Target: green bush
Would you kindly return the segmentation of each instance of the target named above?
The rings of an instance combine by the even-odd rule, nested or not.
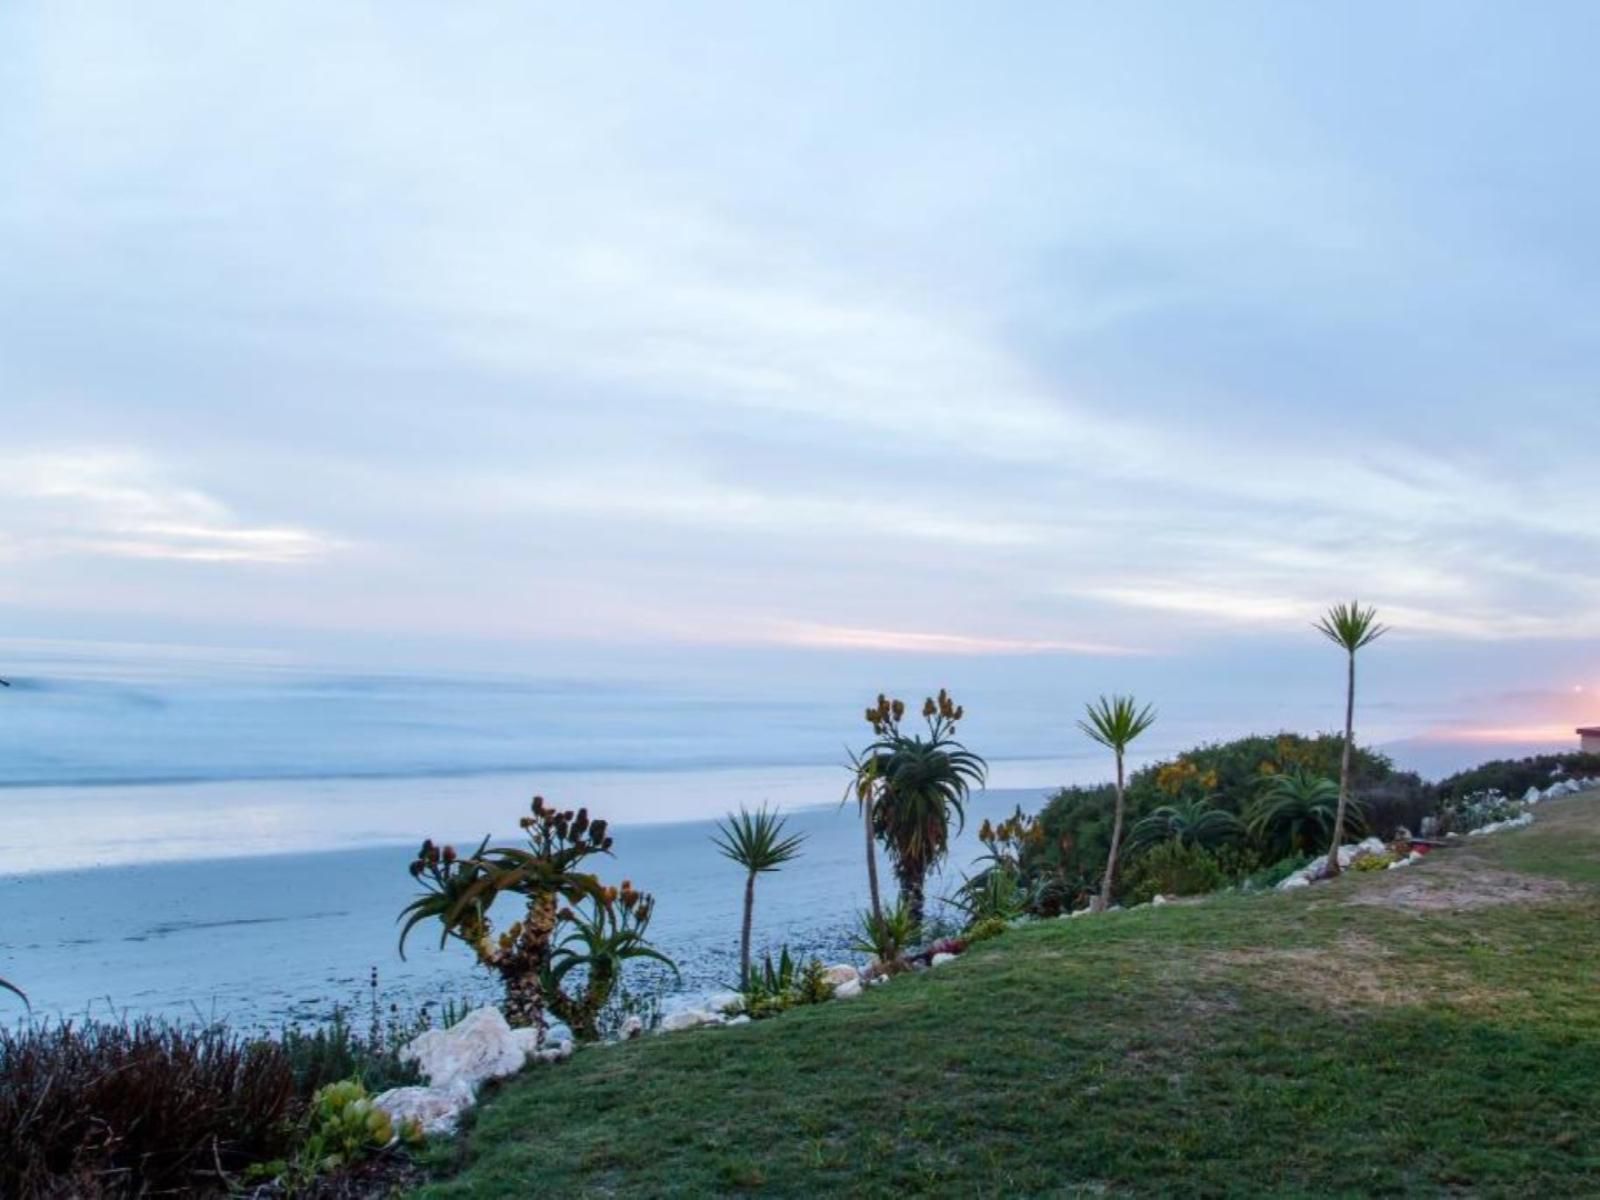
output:
[[[1274,888],[1286,878],[1312,861],[1312,856],[1305,854],[1295,854],[1278,860],[1270,865],[1256,870],[1240,880],[1240,888],[1245,891],[1259,891]]]
[[[1010,928],[1006,919],[999,917],[988,917],[973,923],[966,931],[964,937],[969,944],[997,937],[1005,933]]]
[[[1228,880],[1214,857],[1206,850],[1174,840],[1160,844],[1139,857],[1129,868],[1127,886],[1130,899],[1135,903],[1145,903],[1156,895],[1189,896],[1205,894],[1220,889]]]
[[[833,998],[834,986],[827,978],[825,965],[818,958],[811,958],[803,967],[797,964],[785,946],[776,965],[768,954],[760,969],[751,970],[749,983],[741,994],[743,1010],[753,1019],[758,1020],[777,1015],[795,1006],[820,1003]]]
[[[1600,753],[1573,752],[1564,754],[1543,755],[1514,760],[1495,760],[1448,777],[1437,785],[1438,795],[1446,805],[1489,792],[1498,792],[1511,799],[1520,800],[1530,786],[1544,789],[1561,777],[1600,775]]]

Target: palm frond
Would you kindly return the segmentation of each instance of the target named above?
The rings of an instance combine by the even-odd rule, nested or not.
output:
[[[1120,753],[1155,722],[1156,714],[1150,705],[1139,707],[1132,696],[1115,695],[1111,697],[1101,696],[1096,702],[1086,706],[1086,718],[1077,722],[1080,730],[1097,743]]]
[[[1314,626],[1329,639],[1351,654],[1375,641],[1388,631],[1388,627],[1378,622],[1376,608],[1371,606],[1363,608],[1354,600],[1346,604],[1335,604]]]
[[[764,807],[753,812],[742,807],[737,814],[730,814],[719,823],[712,839],[721,854],[753,873],[762,873],[775,871],[798,856],[806,835],[801,833],[784,836],[786,818]]]

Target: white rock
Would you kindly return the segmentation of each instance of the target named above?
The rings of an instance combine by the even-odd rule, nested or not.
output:
[[[1291,890],[1310,886],[1310,879],[1297,872],[1285,878],[1278,886],[1278,890]]]
[[[539,1029],[532,1027],[511,1029],[511,1036],[514,1041],[524,1053],[525,1058],[532,1058],[540,1049],[542,1042],[542,1033]]]
[[[662,1019],[659,1028],[660,1033],[672,1033],[709,1025],[720,1025],[725,1023],[726,1019],[721,1013],[694,1009],[671,1013]]]
[[[1530,786],[1524,794],[1522,803],[1531,804],[1538,802],[1543,797],[1540,789],[1535,786]]]
[[[453,1132],[461,1114],[471,1103],[471,1096],[466,1090],[415,1086],[408,1086],[388,1090],[373,1098],[374,1106],[389,1115],[396,1125],[413,1121],[418,1123],[425,1134],[435,1136]]]
[[[530,1056],[530,1060],[542,1063],[553,1063],[563,1061],[574,1053],[577,1044],[571,1040],[563,1040],[552,1044],[536,1051]]]
[[[633,1040],[643,1035],[645,1027],[644,1019],[637,1014],[626,1017],[623,1021],[618,1032],[618,1039],[624,1041]]]
[[[948,953],[936,953],[931,957],[930,966],[937,967],[956,960],[956,955]]]
[[[857,968],[849,964],[836,964],[826,968],[824,978],[836,988],[850,982],[859,980],[860,974]]]
[[[425,1031],[400,1050],[401,1060],[415,1062],[434,1089],[464,1090],[470,1097],[482,1082],[516,1073],[526,1062],[525,1035],[520,1037],[510,1028],[498,1008],[486,1007],[475,1010],[449,1029]]]
[[[752,1019],[748,1014],[740,1014],[729,1019],[726,1023],[727,1026],[737,1026],[751,1023]]]
[[[704,1008],[714,1013],[723,1014],[737,1013],[744,1009],[744,998],[740,993],[733,991],[725,991],[713,994],[707,998]]]
[[[863,991],[863,986],[860,979],[856,978],[837,985],[833,993],[834,999],[852,999],[861,995]],[[873,982],[882,982],[887,980],[887,976],[880,976]]]
[[[1157,893],[1152,899],[1150,903],[1154,906],[1161,906],[1169,903],[1168,897]]]

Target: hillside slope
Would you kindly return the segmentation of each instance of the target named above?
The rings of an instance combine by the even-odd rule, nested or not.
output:
[[[1227,1195],[1600,1196],[1600,799],[1579,798],[1543,806],[1532,829],[1466,842],[1408,870],[1356,875],[1295,894],[1235,897],[1027,927],[975,948],[955,963],[839,1003],[740,1028],[700,1030],[581,1054],[564,1067],[525,1074],[489,1099],[465,1141],[460,1173],[425,1190],[425,1196],[798,1194]]]

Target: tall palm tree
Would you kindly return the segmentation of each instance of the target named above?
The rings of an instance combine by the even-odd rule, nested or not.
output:
[[[1110,904],[1123,830],[1125,802],[1125,754],[1128,746],[1155,722],[1155,714],[1150,706],[1138,707],[1132,696],[1101,696],[1097,702],[1086,706],[1086,719],[1078,722],[1079,727],[1089,738],[1114,751],[1116,762],[1116,787],[1113,829],[1106,867],[1099,895],[1094,905],[1095,911],[1104,911]]]
[[[921,713],[927,725],[927,737],[906,734],[900,727],[905,705],[879,696],[878,705],[865,714],[878,738],[857,758],[858,779],[864,773],[873,784],[869,810],[874,835],[883,840],[890,855],[902,901],[917,926],[922,922],[926,874],[946,856],[953,818],[958,829],[964,821],[964,805],[973,787],[983,785],[987,763],[953,737],[964,712],[942,688],[937,697],[926,699]]]
[[[1347,604],[1334,605],[1316,624],[1316,628],[1346,652],[1348,669],[1345,729],[1342,751],[1337,814],[1328,856],[1326,873],[1330,878],[1340,873],[1338,855],[1348,799],[1353,738],[1353,717],[1355,693],[1355,667],[1357,651],[1372,643],[1387,632],[1387,627],[1378,622],[1376,609],[1372,607],[1362,609],[1355,600]]]
[[[880,785],[876,772],[878,763],[852,754],[851,759],[852,778],[841,803],[847,803],[853,792],[864,824],[866,858],[870,903],[870,913],[873,920],[881,922],[883,918],[875,849],[876,835],[874,825],[875,804]],[[867,720],[872,721],[875,709],[867,709]],[[903,711],[902,702],[894,702]],[[880,704],[886,702],[880,695]]]
[[[775,871],[798,856],[805,834],[784,835],[785,819],[763,806],[753,813],[742,807],[738,814],[729,814],[719,825],[713,840],[722,854],[745,869],[746,875],[740,946],[740,987],[748,987],[755,883],[758,874]]]

